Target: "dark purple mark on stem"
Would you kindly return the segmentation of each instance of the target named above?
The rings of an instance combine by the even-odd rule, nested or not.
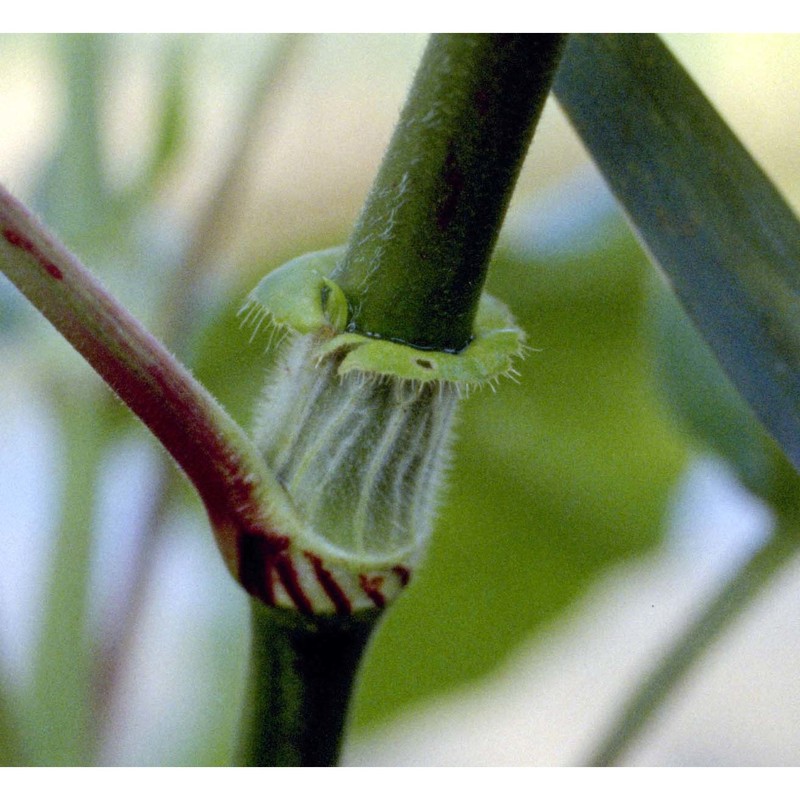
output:
[[[275,605],[275,593],[274,578],[277,577],[298,610],[306,614],[313,614],[313,608],[300,583],[294,566],[288,553],[289,541],[287,537],[257,533],[244,532],[238,536],[238,569],[239,579],[246,591],[269,605]]]
[[[304,554],[312,566],[316,577],[323,590],[333,604],[338,614],[350,614],[352,610],[351,601],[342,589],[331,573],[325,568],[321,559],[314,554],[306,551]]]
[[[436,214],[436,220],[440,231],[447,231],[454,219],[465,183],[463,172],[451,147],[446,156],[443,173],[443,179],[446,187],[438,206]]]
[[[13,246],[21,249],[31,255],[55,280],[63,280],[63,273],[57,266],[45,257],[32,241],[13,229],[3,229],[4,238]]]
[[[409,569],[401,565],[398,565],[392,568],[392,572],[397,575],[399,580],[402,587],[406,587],[410,580],[411,574]]]
[[[486,87],[482,87],[477,90],[473,96],[473,105],[478,114],[482,118],[484,118],[490,110],[492,105],[492,93],[488,91]]]
[[[307,615],[313,615],[314,610],[300,583],[295,567],[290,557],[286,554],[282,554],[275,560],[275,566],[278,576],[286,591],[298,611]]]
[[[360,586],[367,596],[377,608],[382,609],[386,606],[386,600],[381,590],[383,583],[383,576],[378,576],[370,577],[364,574],[359,574],[359,580]]]
[[[275,605],[273,578],[273,569],[276,561],[289,546],[288,540],[283,537],[268,536],[244,532],[238,536],[238,570],[239,580],[247,592],[269,605]]]

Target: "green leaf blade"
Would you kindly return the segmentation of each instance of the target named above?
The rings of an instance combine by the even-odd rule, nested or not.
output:
[[[651,253],[666,274],[676,294],[731,379],[796,468],[800,468],[800,224],[771,183],[660,40],[652,35],[576,35],[571,38],[554,85],[555,94]]]

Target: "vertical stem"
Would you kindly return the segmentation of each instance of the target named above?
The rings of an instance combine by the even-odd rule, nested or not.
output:
[[[795,523],[781,523],[769,540],[726,584],[693,624],[687,629],[652,673],[639,686],[608,733],[604,737],[588,761],[591,766],[611,766],[618,763],[662,706],[664,702],[717,637],[734,621],[761,589],[768,585],[774,574],[800,551],[800,537]]]
[[[490,257],[520,169],[545,100],[565,40],[562,35],[439,34],[431,37],[390,146],[335,278],[349,298],[353,331],[405,342],[421,348],[457,352],[467,345]]]
[[[88,597],[87,581],[90,569],[94,505],[99,466],[104,444],[104,428],[72,398],[62,397],[60,411],[64,441],[64,455],[60,529],[56,538],[47,590],[47,602],[36,661],[34,700],[34,729],[38,765],[86,766],[90,763],[95,734],[91,717],[91,644],[87,625]]]
[[[49,40],[58,61],[58,71],[66,93],[64,127],[59,137],[59,151],[42,176],[37,189],[37,208],[45,218],[58,222],[60,234],[73,245],[76,241],[91,245],[91,239],[109,223],[112,216],[112,201],[104,175],[101,138],[103,77],[108,72],[109,38],[107,34],[72,34],[56,35]]]
[[[456,352],[468,344],[489,261],[509,199],[548,91],[564,41],[561,35],[440,35],[432,36],[388,151],[342,261],[333,276],[348,297],[351,331],[401,341],[422,348]],[[357,668],[377,617],[304,617],[263,607],[254,601],[251,673],[245,702],[241,762],[252,765],[333,765],[337,759]]]
[[[378,615],[339,616],[308,618],[295,613],[268,608],[253,600],[250,674],[246,691],[239,762],[245,766],[331,766],[336,764],[340,752],[348,707],[358,667]]]

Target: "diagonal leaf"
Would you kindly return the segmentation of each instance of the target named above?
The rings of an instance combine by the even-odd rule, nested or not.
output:
[[[665,272],[681,302],[733,382],[796,468],[800,468],[800,224],[771,183],[660,40],[654,35],[591,35],[572,36],[554,85],[555,93],[649,250]]]
[[[493,261],[488,290],[507,301],[536,351],[520,364],[520,386],[506,384],[495,394],[486,391],[462,404],[457,431],[457,450],[443,508],[423,570],[383,623],[364,668],[353,721],[364,728],[386,720],[400,709],[458,689],[498,669],[518,647],[558,621],[602,572],[657,545],[663,532],[665,505],[684,464],[685,446],[663,415],[660,402],[651,390],[649,352],[641,335],[647,263],[629,236],[620,236],[619,226],[603,222],[595,235],[603,245],[587,255],[557,259],[523,260],[507,251]]]

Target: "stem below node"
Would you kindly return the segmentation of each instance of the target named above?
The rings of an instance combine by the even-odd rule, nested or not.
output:
[[[378,613],[349,616],[304,617],[292,612],[269,608],[253,600],[250,674],[246,694],[239,763],[244,766],[332,766],[337,763],[342,743],[348,707],[358,668],[370,636],[379,617]]]
[[[345,292],[351,307],[351,331],[402,342],[423,349],[458,352],[470,342],[474,319],[492,251],[519,172],[543,106],[565,41],[562,35],[439,34],[431,37],[394,135],[338,272],[332,276]]]

